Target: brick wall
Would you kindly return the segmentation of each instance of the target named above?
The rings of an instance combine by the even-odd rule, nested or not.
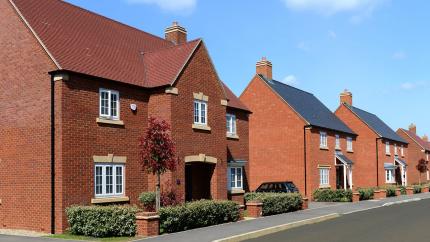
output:
[[[426,153],[429,151],[423,152],[423,148],[420,146],[411,138],[404,132],[400,129],[398,130],[397,131],[397,135],[398,134],[409,143],[407,151],[408,157],[406,161],[408,165],[407,171],[408,179],[408,185],[419,183],[421,177],[421,182],[427,182],[427,173],[420,173],[417,169],[416,167],[421,159],[426,160]]]
[[[255,190],[262,182],[275,181],[284,181],[293,180],[302,193],[304,190],[304,121],[298,117],[294,111],[283,101],[257,76],[255,76],[240,97],[241,101],[253,112],[249,119],[249,185],[251,190]]]
[[[0,206],[0,228],[18,228],[39,231],[50,232],[50,151],[49,147],[50,139],[50,77],[48,72],[56,68],[52,62],[31,33],[23,23],[7,0],[0,0],[0,15],[2,19],[0,26],[0,85],[2,92],[0,96],[0,109],[2,113],[0,125],[0,198],[3,202]]]

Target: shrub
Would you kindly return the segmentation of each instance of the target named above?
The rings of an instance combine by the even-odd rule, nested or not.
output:
[[[142,204],[146,211],[155,211],[156,193],[154,192],[144,192],[140,194],[139,199],[139,200]]]
[[[160,220],[160,231],[171,233],[196,228],[214,225],[229,222],[237,221],[239,218],[239,207],[234,201],[223,201],[201,200],[183,204],[183,205],[163,207],[159,210]]]
[[[320,202],[351,202],[352,200],[352,191],[350,190],[339,189],[335,190],[327,189],[318,189],[313,192],[313,197],[315,201]]]
[[[245,201],[253,201],[255,200],[263,202],[263,208],[262,210],[263,216],[271,215],[290,212],[302,209],[303,202],[302,197],[299,193],[257,193],[253,192],[251,193],[246,193],[244,197]]]
[[[360,196],[360,200],[368,200],[373,199],[374,193],[374,189],[372,188],[360,188],[356,190],[359,192]]]
[[[96,237],[130,236],[134,236],[136,233],[136,216],[137,208],[128,206],[73,206],[66,209],[67,218],[70,226],[69,230],[72,234]]]
[[[390,185],[386,186],[383,186],[379,188],[387,190],[386,191],[386,196],[388,197],[392,197],[396,196],[396,189],[397,187],[395,186]]]
[[[422,189],[423,188],[419,185],[415,185],[414,187],[413,185],[413,192],[414,194],[421,193]]]
[[[406,186],[399,186],[400,190],[401,190],[401,194],[404,195],[406,194]]]

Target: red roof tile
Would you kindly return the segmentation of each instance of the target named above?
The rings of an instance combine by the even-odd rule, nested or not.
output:
[[[226,96],[228,100],[228,105],[226,106],[239,109],[244,110],[250,112],[250,111],[240,100],[227,86],[224,82],[223,85],[225,91],[226,95]]]
[[[170,42],[158,37],[75,6],[59,0],[39,0],[35,1],[25,0],[12,0],[24,18],[29,24],[58,64],[60,69],[77,72],[145,87],[152,87],[171,84],[177,76],[200,41],[192,41],[185,44],[176,46]]]
[[[400,129],[404,132],[413,140],[420,146],[424,149],[430,151],[430,143],[425,141],[420,137],[416,134],[415,133],[405,129]]]

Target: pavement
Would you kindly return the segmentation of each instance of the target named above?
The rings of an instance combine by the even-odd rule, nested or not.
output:
[[[185,231],[171,234],[167,234],[156,237],[138,240],[142,242],[165,242],[169,241],[182,242],[224,241],[233,241],[231,240],[225,240],[225,238],[235,237],[242,234],[251,234],[257,231],[270,231],[271,228],[282,228],[286,225],[294,224],[304,220],[309,221],[311,224],[315,218],[327,217],[331,217],[335,214],[340,215],[344,215],[380,207],[386,205],[390,205],[402,202],[421,199],[430,199],[430,193],[423,193],[409,196],[406,195],[378,200],[363,201],[356,203],[310,203],[310,209],[289,213],[264,217],[255,219],[242,221],[234,223],[230,223],[213,226]],[[0,241],[9,242],[26,241],[45,242],[49,239],[41,238],[35,238],[35,240],[27,239],[17,240],[12,236],[6,236],[0,235]],[[256,234],[255,236],[260,236],[260,234]],[[430,222],[430,216],[428,222]]]
[[[430,241],[428,230],[428,225],[430,221],[430,200],[422,200],[403,204],[396,204],[372,210],[363,211],[342,216],[336,219],[326,221],[310,225],[298,227],[245,241],[252,242],[264,241],[267,242],[312,242],[318,241],[341,242],[375,242],[407,242]]]

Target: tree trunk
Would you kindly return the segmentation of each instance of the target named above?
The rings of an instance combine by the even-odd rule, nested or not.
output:
[[[158,212],[160,208],[160,173],[157,173],[157,177],[156,192],[156,212]]]

